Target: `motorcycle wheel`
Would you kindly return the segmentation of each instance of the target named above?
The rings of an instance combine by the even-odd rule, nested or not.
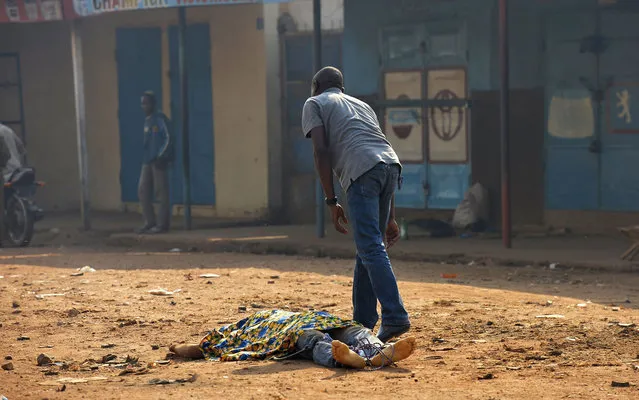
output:
[[[34,216],[28,206],[27,201],[15,195],[9,198],[6,205],[5,216],[6,235],[9,240],[14,246],[25,247],[29,245],[33,237],[34,231]]]

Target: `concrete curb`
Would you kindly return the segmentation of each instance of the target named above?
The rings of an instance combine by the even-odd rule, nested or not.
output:
[[[271,241],[242,241],[230,239],[223,239],[214,241],[196,240],[189,238],[154,236],[135,236],[128,234],[117,234],[110,237],[107,242],[108,246],[122,247],[150,251],[161,251],[165,252],[173,248],[180,248],[184,251],[211,253],[226,253],[267,254],[324,258],[350,259],[354,258],[355,251],[349,247],[337,245],[331,243],[319,245],[290,241],[283,242]],[[487,265],[521,267],[531,266],[548,267],[553,261],[503,257],[495,257],[488,255],[476,255],[461,253],[433,254],[395,249],[390,253],[393,260],[455,265],[475,265],[482,266]],[[583,262],[577,263],[562,263],[555,266],[559,270],[577,269],[594,271],[635,272],[639,269],[639,263],[631,263],[619,261],[618,264],[607,263],[607,264]]]

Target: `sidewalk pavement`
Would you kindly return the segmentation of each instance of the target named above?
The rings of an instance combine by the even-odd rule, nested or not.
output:
[[[620,261],[620,256],[630,244],[626,239],[620,237],[565,235],[546,236],[538,234],[534,236],[515,237],[513,241],[513,249],[504,249],[499,238],[444,238],[412,237],[408,240],[401,241],[389,251],[392,260],[398,260],[458,264],[499,265],[522,266],[532,265],[545,266],[556,264],[556,268],[613,269],[617,271],[633,271],[639,267],[639,262]],[[166,251],[177,247],[182,251],[227,252],[237,252],[259,254],[277,254],[354,259],[355,251],[352,237],[339,235],[327,226],[327,236],[323,240],[315,237],[315,226],[259,226],[252,227],[183,231],[175,231],[162,235],[147,235],[141,236],[129,233],[111,235],[108,241],[109,245]]]

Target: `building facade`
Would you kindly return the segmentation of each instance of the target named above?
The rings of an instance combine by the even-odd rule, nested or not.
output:
[[[639,3],[625,0],[510,0],[511,155],[512,199],[515,222],[525,224],[563,224],[628,223],[629,213],[639,211],[639,181],[633,173],[639,160],[639,138],[634,117],[639,76],[639,62],[634,55],[639,39]],[[451,210],[457,205],[471,182],[481,182],[490,190],[494,218],[499,215],[499,78],[497,42],[497,0],[418,1],[414,0],[346,0],[343,60],[347,87],[351,93],[366,99],[376,106],[388,136],[405,164],[405,184],[397,199],[398,206],[413,210]]]
[[[280,5],[249,4],[191,8],[187,10],[188,32],[187,66],[189,73],[192,179],[194,214],[239,218],[265,217],[270,209],[269,188],[270,152],[269,129],[278,129],[279,109],[269,109],[269,86],[278,75],[279,59],[277,25]],[[165,9],[110,13],[80,20],[83,50],[91,202],[94,209],[105,211],[136,208],[143,120],[140,104],[141,92],[151,89],[157,94],[161,109],[171,118],[180,153],[179,90],[177,60],[177,9]],[[47,185],[38,199],[48,210],[74,210],[79,208],[79,186],[69,22],[58,21],[29,24],[0,24],[1,79],[14,80],[18,75],[22,86],[24,133],[21,126],[13,126],[26,139],[30,162]],[[15,121],[19,102],[15,91],[0,90],[0,120]],[[182,174],[179,156],[171,172],[171,199],[176,212],[180,212]],[[17,55],[20,63],[19,74],[14,66]]]

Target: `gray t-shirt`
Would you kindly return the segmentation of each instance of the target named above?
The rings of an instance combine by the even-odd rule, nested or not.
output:
[[[355,98],[342,93],[340,89],[330,89],[319,95],[308,99],[304,105],[302,117],[302,126],[304,135],[308,138],[312,129],[320,126],[324,127],[329,143],[329,149],[331,153],[333,170],[346,192],[353,182],[380,162],[388,164],[400,164],[398,157],[383,133],[379,125],[376,114],[369,105]]]

